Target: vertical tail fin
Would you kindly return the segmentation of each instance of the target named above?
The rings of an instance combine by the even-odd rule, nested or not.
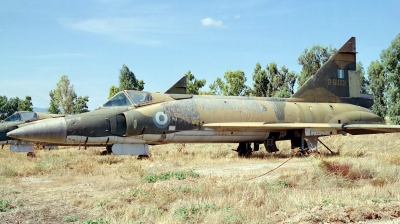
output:
[[[356,98],[360,97],[360,79],[359,74],[356,70],[356,42],[355,37],[351,37],[318,71],[306,81],[304,85],[291,97],[294,98],[302,98],[302,101],[311,102],[329,102],[333,103],[346,101],[345,98]]]
[[[188,77],[184,76],[182,78],[171,87],[164,93],[168,94],[186,94],[187,90],[187,78]]]

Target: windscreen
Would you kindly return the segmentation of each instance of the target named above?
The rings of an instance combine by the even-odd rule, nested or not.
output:
[[[128,94],[132,100],[135,104],[139,104],[152,101],[152,97],[150,93],[145,92],[131,91],[127,91]]]
[[[34,112],[21,112],[21,114],[24,120],[33,120],[37,119],[37,114]]]
[[[6,122],[9,121],[7,122],[12,121],[23,121],[23,117],[22,119],[21,115],[17,112],[5,119]]]
[[[117,94],[104,104],[103,103],[103,107],[110,107],[127,106],[132,106],[132,103],[131,103],[123,92],[121,92]]]

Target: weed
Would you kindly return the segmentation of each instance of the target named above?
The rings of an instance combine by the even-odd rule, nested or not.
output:
[[[322,219],[321,218],[317,216],[311,215],[311,217],[309,219],[310,221],[315,222],[321,222],[324,220]]]
[[[63,218],[63,222],[76,222],[77,221],[75,217],[76,216],[71,215],[73,216],[68,216]]]
[[[77,224],[109,224],[109,222],[108,221],[104,221],[103,219],[99,217],[98,219],[94,220],[89,220],[82,222],[74,222]]]
[[[376,203],[388,203],[395,200],[388,198],[373,198],[372,201]]]
[[[324,199],[322,202],[322,203],[324,206],[328,206],[328,205],[332,204],[332,200],[328,198],[329,199]]]
[[[330,161],[322,160],[319,167],[324,168],[329,172],[332,173],[338,176],[347,176],[349,173],[352,166],[352,164],[348,163],[340,163],[336,161]]]
[[[154,174],[152,174],[145,176],[143,179],[144,181],[148,183],[152,183],[157,182],[158,178],[158,176]]]
[[[176,179],[181,180],[183,180],[187,178],[187,177],[196,178],[200,177],[200,174],[197,173],[192,170],[188,171],[180,171],[172,172],[170,171],[159,174],[151,174],[144,177],[143,180],[148,183],[153,183],[158,181],[162,181],[169,180],[173,177]]]
[[[185,206],[180,208],[179,208],[174,211],[174,215],[178,216],[179,218],[187,220],[188,219],[189,219],[188,213],[189,209]]]
[[[241,219],[240,216],[234,215],[235,214],[231,214],[227,215],[224,215],[222,219],[222,222],[227,223],[241,223]]]
[[[202,191],[201,188],[195,187],[194,188],[186,186],[180,186],[182,187],[173,188],[172,190],[174,191],[186,193],[198,193]]]
[[[131,189],[127,194],[126,196],[130,198],[137,198],[143,196],[150,195],[150,191],[148,191],[141,189]]]
[[[330,161],[322,160],[319,166],[323,168],[329,172],[330,173],[332,173],[337,176],[341,176],[346,178],[350,180],[371,179],[375,176],[374,175],[373,173],[370,169],[355,167],[350,163],[348,162]]]
[[[104,200],[106,201],[102,201],[98,203],[96,203],[96,207],[104,207],[111,204],[112,202],[109,200]]]
[[[183,206],[175,210],[174,213],[176,216],[182,219],[187,220],[195,216],[204,211],[206,212],[209,211],[217,211],[221,209],[213,205],[207,204],[201,204],[199,205],[194,205],[189,207],[185,206]]]
[[[290,187],[290,185],[287,181],[283,180],[276,180],[275,182],[269,183],[271,182],[266,182],[265,185],[268,190],[277,190]]]
[[[7,165],[3,165],[2,169],[3,167],[3,169],[1,173],[1,175],[4,175],[6,177],[14,177],[19,175],[17,171],[14,168]]]
[[[236,214],[235,213],[234,208],[231,206],[226,206],[223,210],[229,214],[225,214],[222,219],[222,222],[227,223],[242,223],[242,217]]]
[[[140,207],[139,210],[140,215],[144,215],[146,210],[145,207]]]
[[[0,199],[0,212],[6,212],[10,210],[12,208],[11,205],[10,205],[8,200],[6,200]]]

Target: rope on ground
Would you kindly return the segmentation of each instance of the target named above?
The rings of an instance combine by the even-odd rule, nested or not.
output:
[[[278,166],[271,170],[270,170],[267,172],[261,175],[251,178],[245,181],[248,181],[253,180],[258,178],[269,174],[276,170],[292,159],[295,157],[291,157]]]

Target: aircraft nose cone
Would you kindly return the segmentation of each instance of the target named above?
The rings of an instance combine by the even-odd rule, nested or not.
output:
[[[7,133],[7,136],[13,138],[28,141],[42,142],[57,143],[64,143],[67,135],[67,124],[65,118],[53,118],[55,119],[50,119],[29,124],[26,125]]]

